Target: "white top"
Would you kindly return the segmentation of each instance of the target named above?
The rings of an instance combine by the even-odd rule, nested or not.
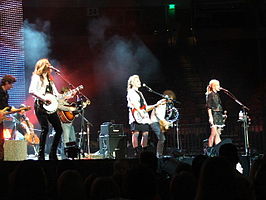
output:
[[[36,98],[42,100],[46,100],[44,94],[45,96],[46,88],[49,84],[48,80],[46,79],[42,82],[39,75],[33,74],[31,78],[31,81],[29,89],[29,93],[32,95]],[[53,82],[54,81],[50,81],[51,87],[52,85],[53,95],[58,96],[60,95],[58,91]]]
[[[129,112],[129,124],[133,123],[135,120],[132,114],[131,109],[133,109],[137,107],[138,108],[140,108],[141,104],[140,106],[140,96],[141,95],[144,101],[144,105],[148,106],[147,105],[147,104],[145,99],[143,95],[140,91],[137,91],[141,94],[139,95],[136,91],[135,89],[128,89],[127,97]],[[150,124],[150,119],[148,118],[146,118],[140,123],[145,124],[147,123]]]
[[[155,107],[151,113],[151,123],[158,122],[160,121],[158,120],[163,120],[165,119],[166,109],[166,104],[160,104],[160,102],[161,100],[157,102],[158,106],[156,108]]]

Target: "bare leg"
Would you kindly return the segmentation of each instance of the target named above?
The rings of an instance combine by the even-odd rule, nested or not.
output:
[[[211,133],[208,140],[208,147],[212,147],[214,143],[216,135],[217,135],[217,131],[216,127],[212,127],[211,129]]]
[[[144,147],[142,148],[147,147],[148,141],[148,132],[143,132],[142,135],[141,146]]]
[[[138,146],[138,140],[139,132],[137,131],[133,132],[132,133],[132,144],[133,148],[137,148]]]
[[[220,139],[221,132],[221,128],[216,128],[216,133],[214,141],[215,144],[217,144],[221,142],[221,137]]]

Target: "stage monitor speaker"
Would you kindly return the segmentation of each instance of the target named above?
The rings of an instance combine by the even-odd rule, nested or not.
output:
[[[125,158],[126,146],[126,136],[124,135],[111,135],[101,136],[100,134],[99,139],[100,154],[102,154],[104,158],[119,159]]]

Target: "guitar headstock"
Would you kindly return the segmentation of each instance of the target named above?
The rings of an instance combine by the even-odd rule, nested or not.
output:
[[[79,85],[76,89],[78,91],[83,89],[85,87],[83,85]]]

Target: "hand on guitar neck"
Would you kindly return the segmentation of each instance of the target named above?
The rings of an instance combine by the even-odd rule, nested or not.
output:
[[[10,108],[11,107],[7,107],[1,110],[0,111],[0,123],[4,120],[6,119],[6,115],[15,113],[19,112],[23,110],[27,111],[31,109],[31,107],[29,106],[25,107],[24,107],[17,109],[13,107],[12,106],[11,111]],[[8,111],[9,109],[10,111]]]
[[[148,112],[152,110],[161,105],[163,105],[167,103],[167,100],[166,99],[163,99],[159,100],[156,104],[149,106],[147,106],[146,111]]]

